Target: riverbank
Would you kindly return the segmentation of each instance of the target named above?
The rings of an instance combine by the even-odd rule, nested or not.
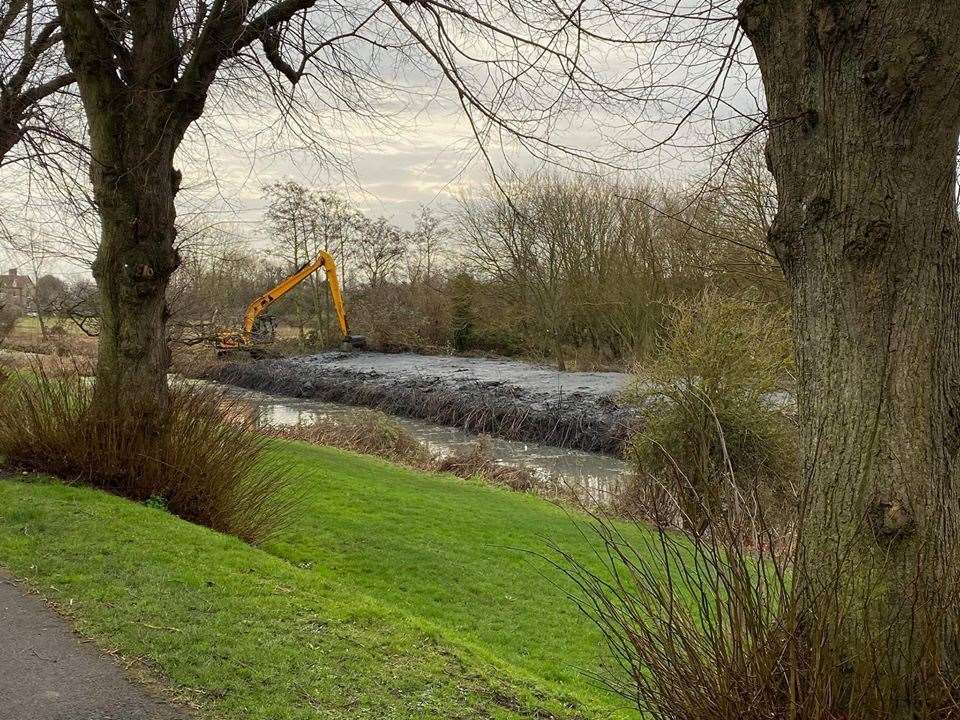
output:
[[[415,418],[401,417],[366,408],[310,399],[286,397],[204,381],[224,394],[260,430],[274,436],[301,440],[377,456],[416,469],[443,468],[458,475],[480,473],[497,484],[535,493],[554,501],[570,501],[590,507],[607,506],[634,474],[633,468],[624,460],[608,455],[546,445],[525,440],[519,441],[477,434]]]
[[[417,473],[372,458],[290,442],[277,442],[273,450],[300,480],[302,515],[288,534],[259,549],[177,519],[168,513],[101,493],[36,478],[0,479],[0,563],[63,610],[83,635],[126,660],[135,672],[166,684],[170,695],[193,708],[200,718],[293,720],[306,717],[411,719],[442,718],[518,720],[533,717],[577,720],[637,717],[588,676],[601,671],[604,648],[600,634],[566,596],[561,574],[538,556],[551,542],[592,563],[588,537],[580,533],[587,517],[532,497],[431,473]]]
[[[213,367],[207,374],[207,379],[268,393],[369,407],[392,413],[514,440],[528,440],[561,447],[618,455],[641,419],[636,408],[618,403],[617,398],[630,377],[623,373],[560,372],[543,366],[507,360],[354,352],[329,352],[304,357],[228,363]]]

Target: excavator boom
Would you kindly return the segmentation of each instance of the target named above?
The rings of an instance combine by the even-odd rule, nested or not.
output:
[[[344,339],[344,345],[358,347],[363,344],[363,338],[350,335],[335,261],[328,251],[321,250],[315,259],[302,267],[269,290],[256,298],[249,304],[245,312],[242,331],[225,330],[220,332],[217,339],[218,350],[225,350],[248,347],[253,344],[257,321],[268,307],[291,291],[316,271],[322,268],[325,272],[339,326]]]
[[[245,333],[252,333],[257,319],[268,307],[291,291],[316,271],[323,268],[325,271],[338,320],[341,331],[344,337],[349,336],[348,324],[345,312],[335,264],[333,257],[327,251],[321,251],[312,262],[308,263],[269,290],[252,301],[245,312],[243,329]]]

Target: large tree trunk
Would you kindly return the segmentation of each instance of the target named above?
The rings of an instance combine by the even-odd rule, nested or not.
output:
[[[159,429],[169,401],[167,374],[170,362],[166,324],[169,315],[166,300],[168,282],[179,261],[175,246],[175,197],[179,187],[179,174],[172,165],[177,140],[163,130],[164,116],[150,113],[147,104],[135,104],[137,109],[117,109],[117,116],[91,129],[91,150],[95,159],[91,166],[91,177],[102,225],[101,240],[93,270],[101,295],[101,325],[93,409],[104,418],[124,419],[133,433],[141,434]]]
[[[832,598],[825,622],[834,624],[834,641],[844,646],[851,662],[870,662],[887,690],[909,706],[909,678],[927,661],[955,652],[952,617],[957,563],[960,557],[960,489],[955,465],[960,438],[960,232],[956,208],[957,143],[960,132],[960,4],[941,0],[876,0],[872,3],[825,0],[747,0],[740,7],[740,21],[759,57],[771,119],[767,158],[778,185],[779,212],[769,238],[792,289],[799,370],[799,400],[805,472],[810,495],[804,524],[806,561],[798,570],[800,586],[821,604]],[[878,652],[865,661],[864,644]]]
[[[221,65],[260,41],[267,61],[294,83],[302,76],[283,59],[279,28],[315,4],[315,0],[281,0],[269,3],[231,2],[200,6],[185,26],[183,4],[170,0],[102,4],[86,0],[56,0],[64,52],[73,75],[58,79],[65,83],[75,77],[89,126],[92,182],[102,223],[102,239],[93,271],[101,291],[103,320],[94,404],[96,409],[124,420],[140,435],[158,427],[169,401],[166,373],[170,362],[166,333],[167,311],[165,295],[169,279],[179,262],[174,245],[175,198],[181,179],[173,167],[174,155],[188,127],[202,115],[209,89]]]
[[[169,31],[176,3],[131,3],[130,19],[135,47],[119,54],[93,4],[77,0],[57,0],[66,57],[75,75],[88,122],[91,158],[90,177],[101,222],[101,240],[92,270],[101,295],[101,326],[93,404],[94,420],[114,423],[134,441],[162,429],[170,399],[166,376],[170,362],[166,327],[168,316],[166,292],[170,277],[180,262],[175,246],[175,200],[181,177],[173,166],[174,155],[189,124],[200,115],[217,65],[197,70],[204,79],[182,90],[175,83],[182,56],[175,35]]]

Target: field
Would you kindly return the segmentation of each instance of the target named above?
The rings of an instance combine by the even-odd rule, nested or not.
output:
[[[42,335],[38,318],[34,316],[20,316],[10,332],[3,340],[2,346],[14,349],[20,349],[37,352],[57,354],[90,355],[94,353],[96,345],[96,338],[88,336],[70,320],[52,317],[45,318],[45,323],[49,336],[45,341]]]
[[[181,521],[164,512],[99,493],[39,479],[0,480],[0,563],[60,606],[83,633],[125,658],[135,671],[165,680],[174,694],[210,718],[632,718],[624,704],[587,676],[600,671],[603,648],[599,635],[567,597],[561,574],[539,555],[553,542],[585,558],[591,555],[583,518],[538,499],[436,475],[415,473],[374,459],[296,443],[278,443],[274,449],[303,480],[304,512],[289,534],[258,549]]]

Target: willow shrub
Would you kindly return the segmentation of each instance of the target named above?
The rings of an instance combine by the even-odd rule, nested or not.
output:
[[[882,655],[888,645],[881,633],[863,633],[856,654],[846,652],[843,633],[858,629],[854,619],[870,612],[870,599],[850,592],[857,580],[848,575],[828,577],[816,592],[796,578],[805,561],[802,537],[789,547],[775,551],[777,534],[759,511],[752,519],[749,544],[740,525],[731,526],[724,515],[713,518],[709,531],[696,536],[645,525],[635,532],[608,518],[598,517],[593,522],[595,555],[588,563],[556,546],[555,564],[571,582],[571,595],[583,613],[595,622],[607,641],[608,661],[597,679],[651,720],[954,720],[960,719],[960,675],[957,665],[937,652],[944,644],[934,641],[944,631],[956,640],[960,587],[953,572],[919,605],[905,606],[916,642],[911,661],[892,674]],[[918,573],[927,570],[921,563],[939,563],[942,559],[928,555],[918,561]]]
[[[354,417],[344,421],[319,418],[308,424],[293,426],[272,426],[260,430],[272,436],[339,448],[383,458],[414,469],[452,474],[463,479],[474,479],[520,492],[533,492],[545,489],[532,472],[526,468],[501,464],[493,456],[488,438],[482,436],[475,442],[449,455],[436,454],[389,415],[372,410],[359,410]]]
[[[136,415],[136,408],[128,408],[125,417],[99,417],[92,412],[93,384],[76,372],[52,373],[39,367],[11,377],[4,388],[4,411],[0,416],[0,452],[9,464],[97,488],[140,502],[148,501],[190,521],[256,544],[284,529],[292,519],[297,503],[296,485],[288,468],[267,453],[268,439],[257,433],[248,414],[221,392],[200,386],[180,386],[173,389],[168,414],[161,430],[148,436],[135,436],[123,431],[123,422]]]
[[[759,497],[769,511],[792,513],[798,470],[796,429],[791,417],[792,348],[788,325],[783,313],[765,306],[708,292],[673,309],[671,326],[657,351],[633,370],[634,379],[624,395],[626,400],[644,406],[644,423],[627,450],[637,475],[620,495],[621,509],[664,519],[694,533],[703,531],[711,518],[725,512],[731,519],[752,513],[745,487],[760,488]]]

